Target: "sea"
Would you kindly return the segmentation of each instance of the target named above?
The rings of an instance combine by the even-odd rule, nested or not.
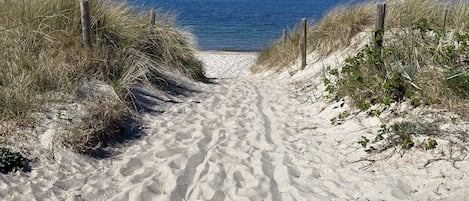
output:
[[[173,14],[177,15],[177,25],[189,30],[195,35],[198,48],[202,50],[248,51],[258,51],[264,48],[273,41],[281,37],[283,29],[292,30],[300,22],[301,18],[306,18],[311,22],[317,22],[330,10],[339,5],[352,3],[357,1],[343,0],[129,0],[129,4],[146,9],[156,9],[160,12]]]

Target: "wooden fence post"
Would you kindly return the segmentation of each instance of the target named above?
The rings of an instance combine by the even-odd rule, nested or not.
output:
[[[283,47],[286,48],[287,38],[288,37],[287,34],[287,30],[285,29],[283,29],[283,36],[282,34],[283,40]]]
[[[89,1],[87,0],[80,0],[81,18],[82,26],[82,30],[83,40],[85,44],[85,45],[88,49],[92,49],[91,32],[90,12],[89,7]]]
[[[156,13],[153,9],[150,13],[150,24],[152,28],[155,26],[156,17]]]
[[[302,18],[301,23],[302,32],[301,41],[301,52],[302,56],[301,69],[303,70],[305,68],[306,64],[306,58],[307,40],[307,22],[306,18]]]
[[[386,11],[386,4],[382,3],[384,4],[378,4],[377,6],[377,10],[376,25],[374,35],[375,49],[380,52],[383,47],[384,28],[384,24]]]

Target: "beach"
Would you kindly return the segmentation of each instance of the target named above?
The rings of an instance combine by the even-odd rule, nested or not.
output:
[[[304,94],[298,88],[298,82],[311,80],[321,72],[315,68],[325,61],[309,63],[304,73],[291,77],[285,73],[278,76],[252,75],[248,68],[255,63],[256,52],[199,52],[196,56],[205,63],[206,74],[210,79],[205,83],[193,82],[187,83],[184,93],[163,98],[153,91],[147,90],[144,97],[150,101],[154,98],[153,112],[142,112],[142,136],[112,148],[120,153],[99,159],[77,154],[65,149],[54,149],[53,159],[35,164],[30,173],[19,172],[0,176],[0,197],[4,200],[167,200],[175,201],[188,200],[232,200],[236,201],[287,200],[465,200],[469,194],[469,164],[464,151],[459,152],[444,141],[435,150],[428,152],[417,150],[406,153],[395,149],[372,155],[356,142],[361,136],[376,133],[381,123],[378,118],[364,115],[344,119],[339,125],[332,125],[330,119],[349,108],[346,103],[333,103]]]

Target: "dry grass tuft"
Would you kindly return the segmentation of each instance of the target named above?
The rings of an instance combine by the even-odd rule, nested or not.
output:
[[[348,46],[354,36],[368,28],[373,21],[374,4],[368,3],[352,5],[342,6],[334,9],[324,16],[322,20],[316,24],[309,23],[309,26],[307,42],[308,52],[315,52],[320,56],[325,56],[338,49]],[[282,38],[273,42],[265,49],[261,51],[258,59],[253,69],[253,72],[258,72],[269,69],[280,70],[293,62],[300,54],[299,50],[301,33],[300,26],[296,26],[289,39],[284,47]]]
[[[62,135],[58,140],[68,147],[80,153],[91,154],[95,151],[100,142],[106,142],[114,139],[114,135],[121,133],[122,122],[126,119],[129,112],[126,108],[126,106],[121,103],[104,99],[99,99],[92,102],[86,102],[87,114],[84,118],[82,118],[80,123],[71,125],[67,130],[69,131],[67,135]]]
[[[75,135],[84,136],[88,139],[101,139],[101,133],[107,133],[120,119],[129,114],[125,102],[130,100],[130,84],[138,82],[150,82],[156,84],[171,78],[165,77],[163,72],[176,72],[197,79],[203,79],[204,75],[201,63],[194,56],[195,49],[192,34],[174,26],[174,16],[158,14],[155,26],[151,28],[149,12],[141,11],[129,6],[124,2],[108,0],[90,2],[92,24],[93,51],[88,51],[83,45],[81,34],[79,0],[34,0],[14,1],[0,0],[0,67],[0,121],[19,120],[35,112],[43,111],[45,106],[54,101],[73,101],[80,79],[95,79],[112,86],[121,100],[111,103],[103,104],[98,101],[89,104],[89,120],[83,120],[83,131]],[[66,142],[80,150],[88,143],[78,136],[76,141]]]

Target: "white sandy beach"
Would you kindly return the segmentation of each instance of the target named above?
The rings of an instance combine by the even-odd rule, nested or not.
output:
[[[122,153],[103,159],[95,159],[71,153],[64,150],[55,150],[55,161],[44,161],[34,166],[31,173],[17,173],[10,175],[0,175],[0,200],[26,200],[126,200],[141,201],[148,200],[193,201],[198,200],[235,201],[351,200],[469,200],[469,161],[464,152],[454,151],[447,143],[441,142],[434,151],[412,150],[405,153],[398,150],[391,150],[375,155],[368,154],[357,142],[361,136],[374,136],[381,123],[378,118],[364,115],[345,119],[341,125],[333,126],[329,120],[349,107],[340,103],[329,103],[313,95],[304,94],[298,88],[298,82],[318,83],[320,70],[314,69],[319,63],[309,65],[304,73],[290,78],[286,75],[268,78],[260,75],[250,75],[249,68],[257,58],[255,53],[201,52],[197,55],[206,65],[207,76],[212,78],[209,83],[193,83],[190,95],[169,97],[172,101],[155,105],[153,109],[160,112],[142,114],[144,121],[142,137],[128,142],[118,148]]]

